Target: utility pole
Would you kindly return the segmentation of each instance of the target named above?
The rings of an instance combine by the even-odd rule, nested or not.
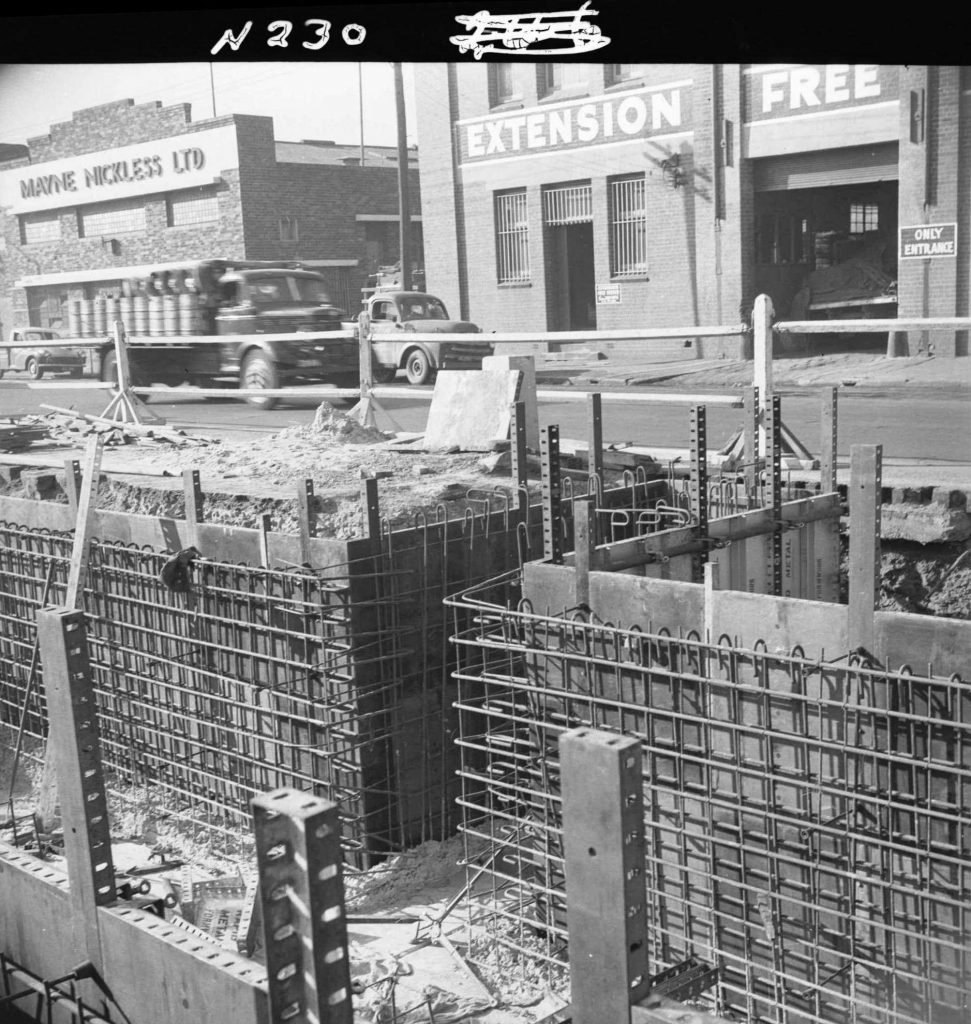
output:
[[[397,122],[399,215],[400,219],[400,247],[401,285],[402,290],[411,290],[411,273],[410,214],[408,153],[406,135],[405,106],[402,63],[393,63]]]
[[[214,119],[216,116],[216,99],[214,81],[214,70],[213,63],[209,62],[212,108],[212,115]]]
[[[359,61],[358,66],[358,83],[359,105],[360,150],[360,164],[363,168],[365,164],[364,118],[363,111],[363,90],[362,65]]]

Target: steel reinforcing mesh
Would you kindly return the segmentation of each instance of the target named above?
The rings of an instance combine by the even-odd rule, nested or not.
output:
[[[968,1024],[971,1012],[971,687],[956,676],[948,679],[869,667],[851,658],[825,664],[802,654],[771,654],[760,642],[752,650],[589,622],[583,614],[560,617],[535,614],[520,599],[518,575],[512,574],[450,599],[458,664],[451,693],[460,712],[461,810],[470,866],[477,906],[473,919],[497,942],[553,964],[562,960],[567,938],[557,748],[560,732],[582,725],[637,736],[643,741],[648,923],[651,969],[654,973],[696,954],[721,970],[715,1006],[751,1022],[887,1022],[891,1024]]]
[[[350,601],[352,567],[336,568],[332,576],[202,561],[194,569],[191,593],[170,592],[158,579],[167,554],[121,544],[93,542],[85,600],[91,663],[99,701],[101,740],[106,769],[120,782],[149,785],[169,794],[176,809],[204,819],[208,828],[234,835],[250,826],[249,800],[255,794],[287,785],[340,803],[346,849],[353,863],[356,851],[395,849],[393,736],[402,716],[392,717],[400,679],[381,665],[400,657],[403,645],[389,620],[388,596],[377,586],[369,599]],[[49,566],[55,567],[50,604],[64,600],[72,537],[0,523],[0,725],[15,731],[22,712],[38,607]],[[47,734],[42,679],[27,706],[26,733],[39,738]],[[359,582],[366,572],[360,567],[352,570]]]

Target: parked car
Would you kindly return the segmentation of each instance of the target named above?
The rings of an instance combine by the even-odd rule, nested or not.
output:
[[[480,369],[483,357],[493,354],[493,344],[483,340],[433,342],[408,340],[408,333],[480,334],[480,329],[474,322],[451,320],[443,301],[436,296],[425,292],[391,290],[375,292],[366,299],[366,307],[371,322],[373,370],[376,382],[387,382],[393,380],[399,369],[404,369],[409,383],[417,385],[427,383],[439,369]]]
[[[86,354],[83,348],[61,347],[45,347],[44,342],[61,338],[62,334],[57,329],[30,326],[12,329],[8,340],[12,343],[23,343],[27,347],[4,349],[6,363],[0,364],[0,373],[16,370],[26,372],[31,379],[38,380],[46,373],[66,373],[73,377],[81,377],[86,364]]]

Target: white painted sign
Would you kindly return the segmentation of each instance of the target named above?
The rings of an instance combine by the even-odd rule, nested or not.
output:
[[[646,87],[599,97],[595,101],[585,98],[460,121],[456,136],[460,164],[465,165],[516,158],[518,154],[533,155],[642,139],[657,138],[679,133],[690,124],[690,79],[662,85]]]
[[[596,285],[596,302],[598,305],[605,304],[621,304],[621,287],[619,283]]]
[[[223,171],[238,168],[239,160],[235,124],[143,143],[28,165],[0,172],[0,207],[5,207],[14,215],[103,202],[140,195],[184,189],[212,183]]]
[[[899,259],[949,257],[956,257],[956,223],[945,223],[914,226],[900,226],[899,231]]]

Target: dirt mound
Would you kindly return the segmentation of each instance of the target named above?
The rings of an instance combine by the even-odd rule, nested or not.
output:
[[[387,440],[386,435],[375,428],[368,426],[363,426],[327,402],[322,402],[316,411],[313,421],[309,424],[287,428],[275,435],[276,439],[284,442],[299,439],[314,441],[329,439],[337,440],[349,444],[370,444]]]

